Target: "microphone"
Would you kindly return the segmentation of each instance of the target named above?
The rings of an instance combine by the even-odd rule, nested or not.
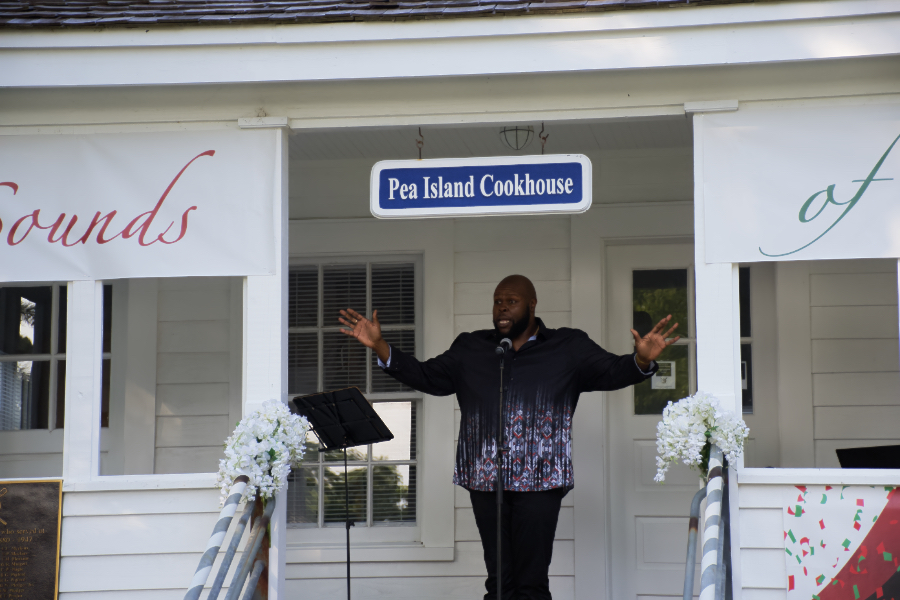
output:
[[[495,349],[496,354],[500,355],[504,354],[510,350],[512,343],[509,338],[505,338],[501,340],[501,341],[499,346]]]

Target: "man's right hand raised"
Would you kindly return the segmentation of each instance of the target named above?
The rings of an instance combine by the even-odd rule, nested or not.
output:
[[[382,337],[380,324],[377,318],[377,310],[373,311],[372,321],[352,309],[340,310],[339,322],[348,328],[341,328],[342,333],[355,338],[365,346],[373,349],[383,363],[387,363],[390,358],[390,346]]]

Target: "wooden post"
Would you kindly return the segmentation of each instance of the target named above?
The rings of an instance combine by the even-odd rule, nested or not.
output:
[[[90,480],[99,476],[101,426],[100,422],[102,373],[102,337],[103,285],[98,281],[77,281],[68,283],[65,409],[65,419],[63,453],[63,477],[65,483]]]
[[[273,206],[275,245],[275,272],[271,275],[249,276],[245,279],[243,319],[243,415],[260,408],[267,399],[287,400],[287,305],[288,281],[288,129],[279,126],[272,130],[272,142],[276,147],[273,169]],[[270,600],[279,600],[283,597],[286,543],[286,515],[287,493],[282,491],[276,498],[275,510],[271,519],[271,546],[269,550],[268,588]]]
[[[707,264],[705,253],[705,226],[703,114],[695,114],[693,118],[694,138],[694,174],[695,290],[698,389],[714,395],[720,399],[723,407],[742,415],[740,364],[739,264]],[[743,456],[733,465],[729,465],[729,491],[730,523],[739,524],[738,472],[743,466]],[[738,560],[732,567],[732,584],[736,600],[741,598],[741,568]],[[731,556],[740,556],[740,532],[738,527],[731,527]]]

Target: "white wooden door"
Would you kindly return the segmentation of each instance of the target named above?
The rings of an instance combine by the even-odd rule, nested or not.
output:
[[[656,429],[663,408],[668,400],[677,400],[694,392],[696,387],[693,280],[693,246],[688,244],[609,247],[607,253],[608,295],[608,350],[621,354],[633,352],[633,338],[629,331],[633,327],[642,333],[670,312],[679,323],[678,331],[683,337],[660,357],[661,372],[667,369],[669,376],[609,394],[610,492],[610,547],[612,598],[619,600],[652,600],[681,597],[683,589],[688,520],[691,499],[699,488],[699,475],[683,466],[668,469],[665,484],[655,483]],[[699,567],[696,574],[695,593],[699,590]]]

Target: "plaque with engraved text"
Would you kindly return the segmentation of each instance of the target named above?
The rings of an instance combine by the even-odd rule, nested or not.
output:
[[[0,481],[0,600],[56,600],[58,592],[58,579],[62,484],[62,480]]]

